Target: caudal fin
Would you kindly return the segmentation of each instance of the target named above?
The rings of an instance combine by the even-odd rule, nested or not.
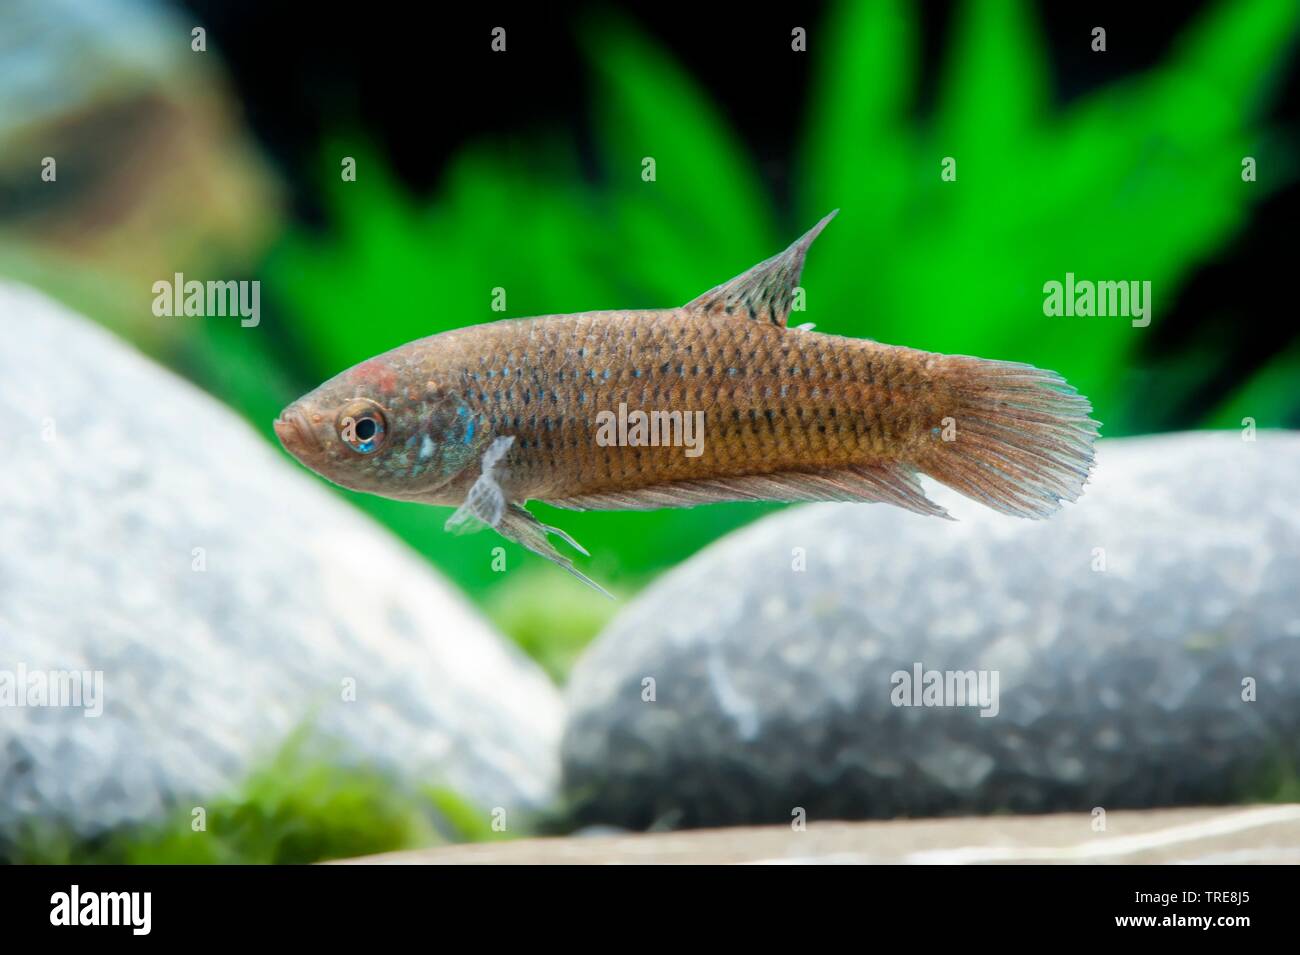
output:
[[[1093,446],[1099,425],[1089,417],[1092,405],[1058,374],[1021,363],[985,360],[963,356],[945,356],[939,363],[941,385],[935,391],[942,396],[939,410],[944,424],[934,428],[916,461],[919,469],[944,484],[1003,513],[1030,518],[1045,518],[1058,510],[1062,501],[1074,501],[1081,495],[1093,463]]]

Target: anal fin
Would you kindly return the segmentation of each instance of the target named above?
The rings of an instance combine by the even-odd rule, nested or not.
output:
[[[542,523],[524,507],[516,503],[511,503],[502,521],[496,528],[501,535],[560,566],[585,584],[612,600],[613,596],[596,582],[579,571],[570,558],[560,553],[549,540],[549,535],[556,535],[582,554],[587,556],[587,551],[566,533],[558,528]]]
[[[547,501],[555,506],[575,510],[631,509],[636,510],[696,506],[714,503],[743,501],[808,502],[886,502],[925,515],[952,519],[946,510],[925,497],[913,469],[897,464],[873,464],[812,471],[791,471],[723,478],[711,478],[668,483],[630,490],[604,492]]]

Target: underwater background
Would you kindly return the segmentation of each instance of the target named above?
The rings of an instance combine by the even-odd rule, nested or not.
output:
[[[59,2],[0,9],[0,144],[0,276],[33,286],[76,309],[231,407],[279,452],[270,424],[287,403],[356,362],[424,335],[510,316],[679,305],[783,248],[833,208],[842,212],[810,253],[802,283],[817,331],[1055,368],[1090,399],[1107,439],[1190,429],[1300,428],[1300,340],[1292,287],[1300,200],[1295,47],[1300,7],[1287,0],[1146,5],[1009,2],[809,3],[778,17],[699,5],[559,3],[502,14],[457,6],[385,5],[355,16],[309,15],[293,2]],[[585,647],[620,608],[495,534],[447,535],[447,511],[330,489],[410,545],[560,685]],[[221,811],[240,821],[238,847],[210,850],[209,860],[305,860],[412,844],[429,835],[378,782],[332,779],[290,746]],[[625,601],[709,543],[783,506],[731,504],[688,510],[575,514],[535,505],[541,520],[562,525],[592,553],[580,567]],[[152,282],[174,275],[261,280],[261,321],[154,316]],[[1044,316],[1043,283],[1078,278],[1151,281],[1152,322]],[[162,836],[125,849],[113,841],[67,850],[75,858],[190,859]],[[430,788],[443,816],[464,839],[494,837],[450,788]],[[57,195],[29,173],[54,141],[62,147]],[[508,21],[507,53],[489,46],[498,19]],[[792,28],[807,28],[809,54],[791,51]],[[1095,24],[1108,25],[1107,50],[1088,48]],[[187,45],[193,24],[207,29],[204,54]],[[957,183],[940,178],[941,160],[958,156]],[[268,837],[288,818],[309,835]],[[380,831],[354,835],[347,825],[365,817]],[[495,288],[508,290],[508,310],[493,311]],[[48,834],[36,858],[58,857]],[[354,181],[339,174],[346,157],[356,161]],[[491,557],[506,547],[506,573]]]

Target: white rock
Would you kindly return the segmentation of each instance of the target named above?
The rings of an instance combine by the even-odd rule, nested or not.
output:
[[[95,719],[74,708],[0,706],[0,840],[31,819],[52,820],[88,835],[122,823],[158,818],[170,808],[224,793],[306,724],[336,742],[341,763],[374,765],[401,783],[446,785],[478,807],[525,811],[547,805],[555,790],[562,714],[558,693],[536,665],[493,631],[461,596],[403,544],[327,490],[223,406],[69,311],[28,289],[0,282],[0,421],[4,449],[0,480],[0,671],[92,670],[103,674],[103,714]],[[355,680],[356,702],[343,700],[347,680]],[[193,569],[200,552],[207,569]]]

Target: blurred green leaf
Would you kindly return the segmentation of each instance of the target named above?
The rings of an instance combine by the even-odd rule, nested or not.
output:
[[[920,131],[902,112],[896,78],[883,77],[911,57],[881,50],[887,41],[910,50],[910,29],[899,5],[855,3],[836,10],[829,31],[839,45],[823,67],[812,100],[824,104],[810,124],[805,220],[813,218],[831,201],[845,210],[813,256],[817,279],[811,297],[821,327],[922,348],[1026,361],[1059,370],[1091,398],[1109,436],[1127,433],[1135,413],[1126,400],[1125,368],[1144,331],[1121,319],[1047,318],[1042,312],[1043,284],[1073,271],[1079,278],[1151,280],[1154,322],[1167,314],[1190,270],[1232,238],[1245,222],[1249,208],[1285,180],[1242,183],[1239,169],[1277,73],[1266,64],[1278,63],[1294,36],[1300,8],[1284,0],[1259,0],[1221,5],[1195,25],[1165,66],[1084,97],[1055,116],[1045,116],[1046,75],[1025,4],[977,0],[965,5],[934,122]],[[940,181],[940,161],[947,155],[957,159],[957,181]],[[889,93],[864,94],[859,88],[874,81]],[[825,196],[826,182],[838,183],[839,197]],[[862,162],[855,176],[849,156]],[[836,259],[835,277],[823,278]]]
[[[604,163],[605,185],[601,207],[609,212],[603,221],[590,223],[611,243],[610,226],[615,232],[613,267],[633,286],[627,291],[647,296],[641,301],[616,300],[608,308],[664,307],[682,303],[773,253],[779,244],[755,169],[725,120],[686,74],[622,21],[601,20],[586,30],[586,46],[597,78],[595,111]],[[650,183],[642,179],[643,160],[654,159],[656,179]]]

